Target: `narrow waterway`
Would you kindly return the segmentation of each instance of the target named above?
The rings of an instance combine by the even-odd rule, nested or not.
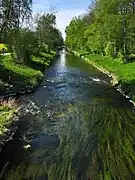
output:
[[[20,163],[13,163],[13,168],[7,174],[5,179],[22,180],[28,180],[32,179],[39,180],[108,180],[129,180],[135,179],[135,117],[132,105],[118,92],[114,88],[110,86],[110,78],[100,72],[91,66],[87,64],[70,53],[68,53],[62,50],[46,74],[40,88],[34,93],[22,98],[26,100],[26,110],[37,111],[35,117],[29,114],[23,119],[30,121],[28,127],[24,130],[22,135],[26,142],[25,146],[26,152],[21,154]],[[16,154],[20,153],[18,147],[18,145],[14,150]],[[34,106],[33,110],[30,104]]]

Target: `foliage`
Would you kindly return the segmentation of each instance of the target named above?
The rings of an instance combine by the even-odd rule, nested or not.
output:
[[[43,15],[39,15],[38,13],[36,20],[36,25],[37,23],[36,29],[38,41],[39,47],[38,45],[37,54],[38,54],[42,51],[47,50],[49,53],[51,50],[52,49],[56,49],[57,46],[61,46],[63,43],[62,35],[60,31],[55,27],[56,21],[56,16],[54,14],[50,13],[44,13]]]
[[[28,21],[31,14],[32,0],[14,0],[10,1],[6,0],[2,0],[0,3],[1,14],[0,19],[0,38],[4,38],[7,34],[9,32],[13,29],[17,29],[23,26],[25,21],[25,25],[27,21]]]
[[[32,0],[14,0],[10,1],[4,0],[0,4],[0,32],[2,41],[6,44],[7,49],[11,54],[11,56],[1,56],[0,63],[0,73],[2,80],[12,84],[18,87],[18,84],[22,86],[37,84],[38,80],[42,78],[43,74],[39,70],[44,71],[46,67],[50,64],[50,62],[53,58],[54,54],[51,50],[56,51],[57,47],[62,45],[63,41],[62,36],[58,29],[55,27],[56,21],[56,15],[53,13],[45,13],[42,15],[38,15],[36,21],[33,21],[31,18],[32,10]],[[33,30],[33,24],[35,24],[35,28]],[[6,45],[2,44],[1,47],[2,48]],[[29,23],[29,28],[27,25],[28,21]],[[31,19],[32,23],[30,21]]]
[[[69,25],[66,29],[66,40],[65,42],[68,47],[82,54],[85,52],[89,52],[92,54],[87,56],[87,58],[113,73],[117,76],[122,88],[125,92],[129,94],[129,91],[132,95],[132,98],[135,97],[135,75],[134,71],[135,67],[135,63],[133,61],[135,60],[135,26],[134,22],[135,12],[135,2],[130,0],[101,0],[97,1],[95,0],[93,5],[89,7],[88,13],[82,17],[77,17],[72,20]],[[133,62],[133,63],[126,64],[129,62]],[[107,55],[109,57],[103,57]],[[80,25],[84,24],[83,27]]]
[[[15,111],[16,110],[12,108],[12,109],[7,106],[0,106],[0,135],[1,135],[7,132],[9,127],[10,127],[10,126],[12,122],[12,118]]]
[[[123,60],[127,60],[130,54],[134,54],[135,52],[135,30],[134,32],[135,26],[134,22],[135,12],[135,5],[134,1],[128,0],[101,0],[97,1],[95,0],[94,5],[89,8],[89,12],[83,17],[77,17],[72,20],[69,25],[66,29],[66,40],[65,42],[68,47],[72,49],[77,50],[83,49],[92,52],[105,55],[110,56],[115,58],[121,54],[121,57],[123,57]]]
[[[36,21],[32,20],[32,0],[14,0],[10,1],[4,0],[0,3],[1,12],[0,21],[0,33],[2,37],[3,42],[7,44],[8,49],[12,54],[12,58],[14,58],[14,60],[25,64],[26,62],[31,60],[32,56],[33,55],[37,55],[37,57],[40,52],[51,52],[52,48],[56,50],[57,46],[62,46],[63,42],[62,36],[59,30],[55,27],[56,23],[56,15],[53,13],[44,13],[43,15],[39,15],[39,13],[36,17]],[[33,24],[35,24],[35,28],[33,28]]]
[[[39,71],[33,69],[29,67],[25,66],[24,65],[15,63],[11,56],[10,55],[2,58],[0,62],[0,75],[4,81],[8,82],[12,84],[13,84],[19,88],[19,86],[26,87],[24,86],[30,85],[28,86],[32,85],[32,86],[37,84],[39,80],[43,77],[43,74]]]
[[[0,53],[3,53],[3,49],[4,49],[4,53],[7,53],[8,51],[7,46],[4,44],[0,43]]]
[[[122,61],[123,61],[124,57],[122,53],[120,52],[117,53],[117,58]]]
[[[36,40],[37,40],[36,35],[35,33],[30,30],[26,28],[24,29],[13,30],[12,32],[8,33],[7,37],[5,39],[8,44],[7,45],[8,49],[14,54],[14,58],[15,60],[20,62],[25,63],[31,59],[31,55],[35,52]]]
[[[38,75],[36,76],[41,75],[41,73],[34,70],[28,67],[24,66],[20,64],[15,64],[13,60],[12,60],[10,55],[8,56],[6,56],[2,59],[1,64],[2,65],[7,69],[13,72],[21,75],[27,76],[30,77],[28,76]]]
[[[85,38],[83,33],[86,29],[85,26],[86,26],[82,19],[79,16],[78,18],[74,18],[71,22],[70,24],[66,29],[66,33],[67,35],[65,43],[72,49],[82,49],[84,46]]]

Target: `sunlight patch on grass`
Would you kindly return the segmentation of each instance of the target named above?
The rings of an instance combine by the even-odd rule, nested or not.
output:
[[[118,80],[126,81],[126,82],[128,81],[135,80],[135,70],[134,72],[135,66],[135,62],[131,63],[125,64],[121,61],[117,59],[112,59],[108,57],[104,57],[99,55],[87,55],[86,57],[92,61],[96,63],[101,66],[107,70],[108,70],[113,73],[118,77]]]
[[[28,67],[20,64],[15,63],[12,59],[10,55],[6,56],[1,60],[3,61],[1,61],[3,66],[7,69],[13,72],[21,75],[26,76],[28,77],[38,75],[36,76],[41,76],[42,74],[41,72]]]
[[[34,56],[33,57],[32,61],[37,63],[40,64],[47,66],[49,66],[50,62],[50,60],[47,60],[43,58]]]

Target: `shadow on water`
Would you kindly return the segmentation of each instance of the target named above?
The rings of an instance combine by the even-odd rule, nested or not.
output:
[[[72,62],[71,58],[76,58],[71,55],[67,55],[65,64],[61,64],[59,58],[49,71],[47,77],[52,82],[44,80],[43,85],[47,86],[38,90],[34,95],[28,96],[28,99],[35,100],[41,109],[41,113],[36,116],[37,120],[31,124],[28,132],[24,133],[26,140],[29,139],[30,148],[19,165],[13,168],[5,177],[6,180],[43,180],[118,180],[134,180],[135,178],[135,118],[132,105],[120,94],[107,84],[103,82],[105,76],[100,73],[91,67],[85,68],[81,68],[82,61],[77,68],[79,61],[76,66],[71,63]],[[101,81],[97,81],[98,77]],[[88,69],[91,69],[90,73]],[[48,94],[45,97],[44,94]]]

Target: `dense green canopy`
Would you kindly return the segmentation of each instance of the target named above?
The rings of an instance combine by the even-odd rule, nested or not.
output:
[[[126,60],[130,58],[134,57],[135,51],[135,25],[134,21],[135,15],[135,1],[133,0],[95,0],[89,8],[89,10],[87,14],[82,18],[83,17],[77,17],[72,20],[69,25],[66,29],[66,44],[69,48],[74,49],[83,50],[91,52],[98,53],[109,56],[121,58],[121,59]]]
[[[10,52],[14,59],[18,61],[23,63],[31,59],[33,54],[34,55],[39,55],[39,53],[43,51],[46,52],[50,53],[51,50],[56,50],[57,46],[62,46],[63,42],[62,36],[59,30],[55,27],[56,23],[56,16],[55,14],[51,12],[49,13],[45,13],[41,15],[36,15],[36,18],[33,18],[32,11],[32,0],[3,0],[1,1],[0,2],[0,40],[2,40],[7,46],[9,52]]]

